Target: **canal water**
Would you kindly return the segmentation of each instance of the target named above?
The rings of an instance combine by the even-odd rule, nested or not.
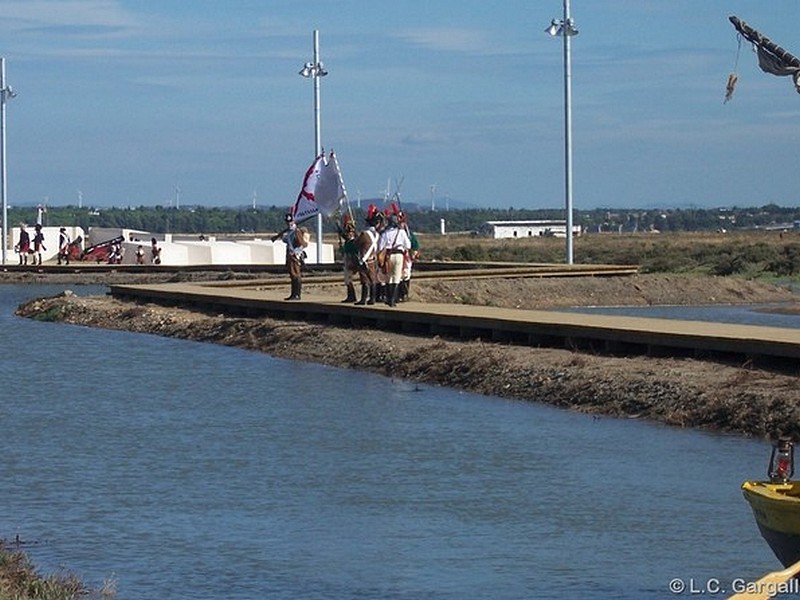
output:
[[[530,599],[656,599],[678,597],[669,590],[680,579],[686,590],[726,588],[737,577],[749,581],[779,566],[759,534],[738,488],[743,479],[763,476],[770,448],[765,442],[666,427],[642,421],[592,417],[538,405],[464,393],[207,344],[27,320],[12,315],[17,303],[62,289],[43,286],[0,286],[0,333],[6,345],[0,377],[3,450],[0,454],[0,536],[25,540],[23,547],[45,573],[66,568],[94,587],[113,579],[119,599]],[[75,288],[78,293],[98,293],[98,288]]]
[[[577,312],[591,314],[602,314],[639,317],[700,321],[788,328],[800,328],[800,314],[782,314],[779,309],[787,305],[773,304],[766,305],[745,305],[667,306],[631,306],[609,307],[583,307],[563,309],[567,312]]]

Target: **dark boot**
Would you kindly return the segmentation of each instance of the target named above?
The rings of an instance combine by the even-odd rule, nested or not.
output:
[[[369,285],[369,299],[367,303],[369,305],[374,305],[376,301],[376,283],[375,285],[374,283]]]
[[[356,302],[356,295],[354,286],[351,282],[351,284],[347,284],[347,297],[341,303],[352,303]]]
[[[361,287],[361,297],[359,301],[354,303],[357,305],[364,305],[367,303],[368,291],[368,287],[370,287],[366,284],[362,284]]]
[[[375,298],[376,302],[380,302],[384,300],[385,296],[385,285],[383,284],[377,283],[375,289]]]
[[[299,300],[301,299],[302,285],[302,280],[298,279],[296,281],[296,299]]]
[[[397,302],[398,292],[398,284],[388,284],[388,289],[386,293],[386,304],[391,307],[396,306]]]
[[[286,301],[299,299],[298,298],[298,294],[297,287],[298,280],[294,279],[291,279],[291,292],[289,297],[285,298]]]
[[[405,302],[407,295],[407,286],[408,280],[402,280],[398,285],[398,302]]]

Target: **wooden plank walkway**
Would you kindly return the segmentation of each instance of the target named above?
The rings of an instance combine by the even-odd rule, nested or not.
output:
[[[696,358],[729,360],[743,364],[756,363],[768,366],[794,369],[800,365],[800,329],[605,315],[591,315],[565,312],[511,309],[455,304],[435,304],[409,301],[394,307],[384,305],[364,306],[342,303],[311,287],[304,289],[302,301],[284,301],[289,282],[238,282],[110,285],[111,295],[120,299],[209,310],[234,316],[268,317],[326,323],[337,326],[374,328],[409,334],[483,340],[538,346],[565,348],[618,355],[686,356]]]

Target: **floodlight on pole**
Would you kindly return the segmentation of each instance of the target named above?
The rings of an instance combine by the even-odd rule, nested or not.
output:
[[[570,39],[578,33],[570,14],[570,0],[563,0],[563,20],[553,19],[545,32],[551,36],[559,36],[563,37],[564,57],[564,100],[565,122],[565,188],[566,232],[566,264],[573,264],[573,210],[572,187],[572,121],[571,98],[571,48]]]
[[[2,197],[2,263],[4,266],[7,262],[8,233],[7,188],[6,142],[6,102],[8,98],[14,98],[16,94],[11,87],[6,84],[6,79],[5,58],[0,58],[0,177],[2,180],[0,183],[0,194]]]
[[[314,111],[315,133],[315,160],[322,152],[321,129],[320,84],[320,78],[328,74],[319,58],[319,30],[313,30],[313,62],[307,62],[299,72],[300,75],[306,78],[313,78],[314,84]],[[317,216],[317,264],[322,263],[322,215],[320,212]]]

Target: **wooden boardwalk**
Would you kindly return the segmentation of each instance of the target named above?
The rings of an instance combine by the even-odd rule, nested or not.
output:
[[[800,366],[800,329],[796,329],[635,317],[581,314],[565,312],[511,309],[455,304],[438,304],[409,301],[392,308],[385,305],[359,306],[343,303],[320,290],[307,285],[301,301],[284,301],[289,282],[275,281],[180,283],[110,286],[112,296],[121,299],[208,310],[233,316],[268,317],[316,322],[345,327],[363,327],[417,335],[482,340],[537,346],[555,347],[618,355],[678,356],[731,361],[739,363],[794,369]],[[324,276],[313,283],[324,283]],[[332,279],[340,284],[341,276]]]

